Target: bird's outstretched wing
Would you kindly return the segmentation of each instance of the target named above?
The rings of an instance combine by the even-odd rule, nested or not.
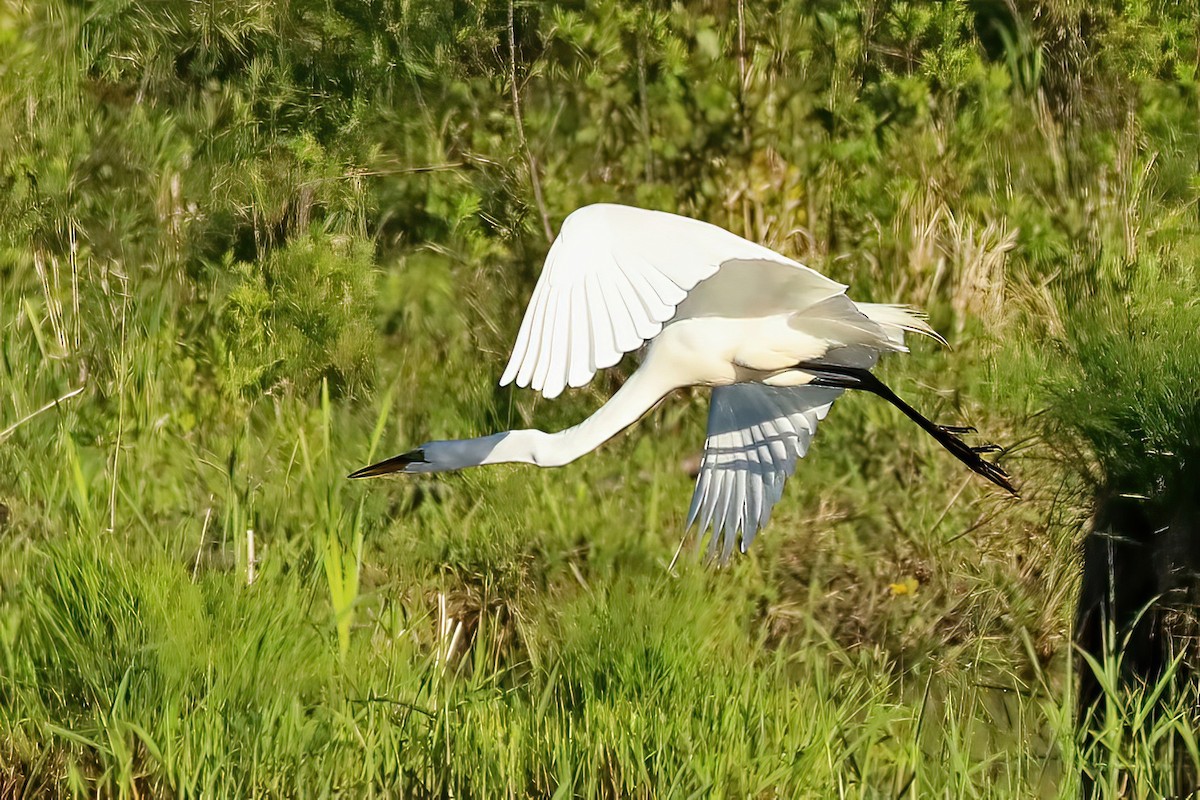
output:
[[[773,387],[753,382],[717,387],[712,392],[705,450],[687,521],[688,529],[699,519],[699,537],[712,527],[708,550],[710,559],[719,551],[722,563],[727,560],[741,531],[741,551],[746,552],[759,529],[767,524],[773,505],[780,499],[786,479],[794,472],[796,461],[805,455],[819,421],[824,418],[842,389],[807,386],[793,387]]]
[[[531,387],[552,399],[567,386],[584,386],[599,370],[616,364],[621,357],[656,336],[691,290],[731,261],[763,261],[801,271],[799,277],[828,295],[843,292],[845,287],[794,261],[714,225],[669,213],[608,204],[583,207],[567,217],[550,251],[526,311],[514,348],[500,383]],[[770,295],[770,286],[760,294]]]

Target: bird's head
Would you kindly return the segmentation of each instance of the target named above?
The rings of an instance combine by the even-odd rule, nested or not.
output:
[[[546,436],[539,431],[509,431],[472,439],[428,442],[415,449],[363,468],[349,475],[349,478],[366,478],[392,473],[429,473],[446,472],[480,465],[514,461],[530,463],[538,463],[534,453],[534,447],[538,438]]]

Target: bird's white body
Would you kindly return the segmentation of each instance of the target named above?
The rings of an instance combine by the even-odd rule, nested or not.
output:
[[[788,258],[713,225],[670,214],[614,205],[594,205],[577,210],[564,221],[531,299],[502,382],[531,387],[552,399],[567,386],[580,386],[627,353],[645,346],[642,364],[604,406],[581,424],[557,433],[520,429],[473,439],[427,443],[419,449],[355,473],[360,477],[393,471],[438,472],[485,464],[520,462],[546,467],[562,466],[591,451],[638,420],[675,388],[713,386],[705,454],[687,523],[713,529],[711,553],[724,532],[722,556],[727,557],[740,533],[744,550],[768,518],[782,488],[841,388],[815,384],[814,363],[860,369],[872,368],[881,352],[905,350],[902,333],[912,330],[938,338],[921,317],[902,307],[853,303],[844,286]]]

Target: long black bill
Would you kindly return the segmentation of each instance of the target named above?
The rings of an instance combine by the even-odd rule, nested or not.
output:
[[[347,478],[354,479],[372,477],[397,472],[406,472],[409,465],[419,463],[426,463],[423,450],[417,449],[393,457],[358,470],[350,474]]]
[[[975,472],[1014,495],[1018,495],[1007,474],[1000,466],[981,458],[980,453],[1001,451],[998,446],[991,444],[975,447],[970,446],[958,438],[958,434],[974,433],[976,429],[969,427],[945,426],[937,425],[922,415],[898,396],[867,369],[815,362],[805,362],[796,366],[800,369],[817,375],[810,385],[862,390],[876,394],[895,406],[928,433],[946,449]]]

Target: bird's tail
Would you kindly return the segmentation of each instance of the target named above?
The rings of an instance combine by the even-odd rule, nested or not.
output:
[[[933,339],[944,345],[949,343],[928,324],[926,315],[905,305],[865,303],[859,302],[855,304],[862,313],[881,327],[894,343],[902,346],[905,332],[917,333]]]

